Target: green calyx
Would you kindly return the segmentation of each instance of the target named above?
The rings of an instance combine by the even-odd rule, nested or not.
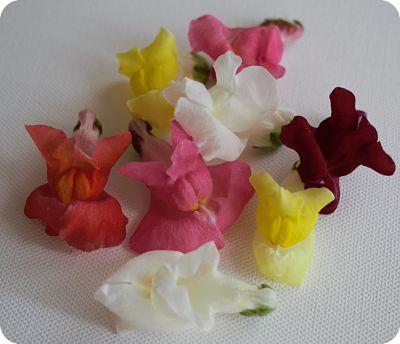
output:
[[[247,310],[240,312],[241,315],[246,316],[264,316],[272,312],[274,309],[267,306],[262,306],[258,308],[253,310]]]
[[[210,67],[206,60],[198,54],[193,52],[191,54],[193,57],[195,63],[193,69],[193,79],[206,85],[208,81],[210,72]]]
[[[246,316],[264,316],[270,313],[275,309],[267,306],[260,306],[259,308],[253,309],[243,310],[245,311],[240,312],[241,315]],[[262,289],[268,288],[270,289],[272,288],[268,285],[264,283],[257,288]]]
[[[283,144],[282,143],[280,139],[280,131],[278,132],[272,132],[269,134],[271,143],[275,147],[279,147]]]
[[[259,25],[264,26],[274,24],[280,27],[290,26],[294,26],[297,25],[301,27],[303,27],[302,23],[298,20],[296,20],[290,21],[285,19],[279,18],[267,18]]]

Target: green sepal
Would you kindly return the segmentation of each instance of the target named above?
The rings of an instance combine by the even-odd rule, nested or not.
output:
[[[211,68],[210,66],[204,58],[198,54],[194,52],[190,52],[193,57],[195,63],[193,69],[193,79],[206,85],[209,79],[209,76]]]

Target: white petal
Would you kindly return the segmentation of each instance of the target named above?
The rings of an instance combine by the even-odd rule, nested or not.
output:
[[[181,81],[172,81],[169,87],[163,90],[164,97],[171,106],[176,107],[177,102],[181,97],[185,97],[189,99],[193,102],[199,105],[203,106],[212,111],[213,107],[212,99],[210,95],[205,86],[201,83],[188,78],[186,78]]]
[[[282,126],[290,122],[295,113],[289,110],[278,109],[273,112],[267,113],[262,121],[249,130],[247,134],[250,137],[249,142],[250,145],[256,147],[270,147],[274,145],[271,141],[270,136],[271,133],[280,133]]]
[[[162,330],[166,331],[187,328],[189,324],[177,318],[167,318],[154,307],[150,299],[152,283],[152,276],[167,262],[177,261],[182,254],[174,251],[155,251],[146,253],[131,260],[115,273],[107,279],[95,293],[95,299],[100,302],[108,308],[120,318],[117,324],[117,330],[125,330],[136,328]]]
[[[216,74],[217,82],[217,86],[224,89],[229,92],[235,92],[235,76],[238,69],[242,63],[241,57],[235,54],[231,51],[227,51],[227,52],[219,56],[215,62],[213,66]]]
[[[119,271],[110,277],[95,294],[95,298],[104,304],[119,317],[117,325],[119,331],[127,331],[135,328],[167,331],[180,330],[196,326],[205,329],[211,328],[214,323],[214,315],[219,312],[226,313],[232,313],[264,306],[275,308],[276,304],[276,294],[270,289],[259,289],[242,281],[228,277],[218,271],[219,253],[213,241],[190,253],[183,255],[177,252],[167,251],[154,251],[135,258],[122,267]]]
[[[246,131],[258,124],[264,118],[267,113],[274,112],[277,107],[277,92],[276,81],[272,76],[265,68],[257,66],[251,66],[244,69],[236,75],[236,86],[234,91],[229,98],[223,99],[221,92],[215,91],[213,87],[210,91],[213,97],[214,106],[217,110],[216,115],[224,125],[234,132],[238,133]],[[216,88],[218,91],[218,80]]]
[[[212,115],[211,111],[205,107],[195,103],[186,98],[180,98],[175,108],[175,118],[186,132],[191,136],[200,150],[204,160],[209,161],[215,159],[219,159],[227,161],[234,161],[240,156],[246,144],[246,140],[242,140],[228,129]]]

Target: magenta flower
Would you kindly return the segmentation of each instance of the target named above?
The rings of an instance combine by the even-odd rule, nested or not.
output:
[[[281,21],[271,20],[269,24],[265,22],[261,25],[248,28],[228,28],[222,22],[212,15],[205,15],[191,21],[188,34],[190,43],[194,52],[198,52],[203,51],[215,60],[221,55],[230,50],[241,57],[243,61],[242,67],[253,66],[262,66],[268,70],[275,78],[279,78],[283,76],[285,72],[285,68],[279,64],[284,50],[284,43],[283,39],[290,41],[297,39],[303,34],[303,27],[296,22],[290,26],[288,21],[284,26]]]
[[[134,162],[126,164],[119,169],[120,173],[132,179],[140,181],[148,187],[151,193],[151,201],[148,211],[130,239],[130,247],[135,251],[141,253],[154,250],[174,250],[184,252],[188,252],[196,249],[207,242],[214,241],[218,248],[222,248],[224,244],[222,232],[231,226],[238,218],[242,210],[254,193],[249,180],[251,172],[247,164],[239,161],[229,162],[213,166],[206,166],[197,147],[183,130],[174,120],[171,125],[172,144],[173,152],[168,163],[163,161]]]
[[[395,170],[395,164],[391,157],[384,151],[378,139],[377,131],[369,122],[365,112],[355,109],[355,97],[353,93],[343,88],[338,87],[333,90],[330,96],[331,104],[331,116],[321,122],[318,128],[312,128],[304,117],[296,116],[291,123],[283,127],[280,137],[282,143],[299,153],[300,161],[297,171],[305,188],[326,186],[335,194],[335,200],[322,209],[321,213],[327,214],[333,212],[336,208],[340,199],[339,178],[348,174],[361,165],[368,167],[383,175],[392,175]]]

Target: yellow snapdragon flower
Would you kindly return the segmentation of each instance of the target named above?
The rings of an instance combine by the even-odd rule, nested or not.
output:
[[[313,253],[313,229],[318,218],[319,211],[334,199],[334,195],[326,188],[311,188],[293,193],[282,187],[266,172],[252,174],[250,180],[257,193],[259,200],[257,211],[257,231],[253,243],[253,248],[257,262],[262,272],[272,279],[282,282],[298,286],[304,277],[311,262]]]
[[[160,134],[169,130],[170,121],[173,117],[173,107],[167,103],[162,94],[162,90],[167,87],[171,81],[176,79],[180,69],[175,38],[171,32],[164,28],[161,28],[156,38],[150,45],[145,48],[141,49],[135,46],[131,50],[117,54],[117,59],[120,65],[119,72],[129,78],[131,88],[135,98],[128,101],[128,107],[133,117],[145,120],[150,123],[154,130],[154,134]]]

